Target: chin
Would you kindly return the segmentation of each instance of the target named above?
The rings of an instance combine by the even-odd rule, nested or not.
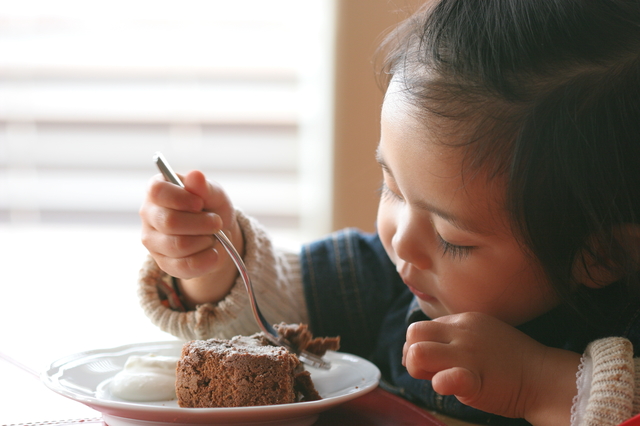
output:
[[[430,319],[434,319],[438,318],[442,316],[450,315],[450,313],[445,310],[438,302],[429,302],[419,299],[418,298],[418,303],[423,313],[429,317]]]

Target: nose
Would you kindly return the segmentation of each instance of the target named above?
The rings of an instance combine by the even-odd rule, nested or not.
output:
[[[395,253],[398,258],[412,265],[418,269],[423,270],[429,269],[432,265],[432,260],[428,252],[428,240],[427,236],[428,230],[423,226],[413,217],[411,211],[402,213],[397,224],[396,231],[392,238],[391,244]]]

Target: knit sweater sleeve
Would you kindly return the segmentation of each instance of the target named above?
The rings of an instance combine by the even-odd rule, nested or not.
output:
[[[229,338],[238,334],[247,335],[259,331],[257,324],[253,316],[246,290],[241,278],[237,279],[229,294],[222,300],[217,303],[207,303],[196,306],[194,310],[183,312],[173,309],[164,302],[161,288],[171,282],[171,277],[162,271],[149,255],[141,269],[138,285],[138,296],[142,309],[154,324],[164,331],[185,340],[214,338]],[[245,239],[245,255],[243,259],[251,277],[255,295],[263,314],[267,320],[274,324],[279,322],[296,323],[308,323],[308,315],[303,292],[301,279],[299,253],[276,249],[266,230],[256,221],[238,211],[237,218]]]
[[[619,337],[609,337],[592,342],[587,348],[583,356],[577,382],[578,392],[572,410],[572,426],[616,426],[640,412],[640,359],[633,357],[633,346],[629,340]]]

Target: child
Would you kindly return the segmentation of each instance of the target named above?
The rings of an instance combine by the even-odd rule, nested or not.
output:
[[[187,191],[155,177],[141,209],[144,243],[152,255],[142,271],[140,294],[145,311],[160,327],[184,339],[218,337],[252,333],[257,329],[233,264],[217,246],[211,234],[224,227],[249,266],[265,316],[272,322],[308,322],[316,335],[341,335],[344,351],[370,358],[382,369],[384,386],[415,402],[458,418],[493,424],[521,424],[525,420],[535,425],[615,425],[640,412],[639,370],[633,357],[640,347],[640,305],[638,276],[640,248],[640,2],[617,0],[432,0],[386,38],[383,74],[388,76],[381,120],[381,138],[376,154],[384,176],[375,236],[348,229],[306,246],[298,254],[276,250],[260,225],[233,208],[223,190],[195,170],[183,176]]]

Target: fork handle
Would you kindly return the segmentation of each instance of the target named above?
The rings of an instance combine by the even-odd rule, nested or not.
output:
[[[259,318],[258,325],[263,333],[276,339],[277,337],[272,330],[267,329],[265,325],[267,322],[257,306],[250,278],[246,271],[246,267],[241,257],[224,232],[221,230],[214,234],[214,235],[223,246],[233,261],[241,275],[242,279],[245,284],[246,289],[249,294],[249,298],[252,310],[255,318]]]
[[[258,308],[250,278],[247,272],[246,267],[241,257],[231,242],[223,231],[219,230],[217,233],[213,234],[219,241],[232,259],[241,276],[247,290],[252,310],[259,327],[266,337],[274,344],[291,349],[291,345],[283,338],[278,336],[276,331],[268,328],[268,323]],[[165,178],[170,182],[182,188],[186,188],[181,180],[169,165],[167,161],[160,152],[156,152],[154,158],[156,164]],[[329,369],[331,365],[320,357],[305,351],[300,351],[297,354],[300,360],[304,363],[318,368]]]

